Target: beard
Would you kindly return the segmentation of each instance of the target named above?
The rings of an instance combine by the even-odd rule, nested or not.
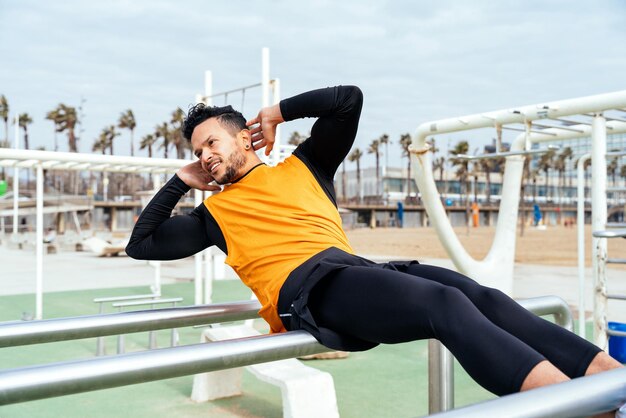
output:
[[[245,163],[245,156],[239,151],[235,151],[230,154],[225,164],[225,170],[224,175],[220,178],[214,178],[217,184],[223,185],[231,183],[237,179],[239,175],[240,177],[239,171],[244,167]]]

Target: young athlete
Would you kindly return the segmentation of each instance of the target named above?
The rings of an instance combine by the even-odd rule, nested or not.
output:
[[[576,335],[529,312],[500,291],[482,286],[457,272],[412,261],[378,264],[355,255],[342,228],[333,185],[333,175],[350,150],[356,135],[362,104],[362,92],[355,86],[340,86],[311,91],[283,100],[277,105],[262,109],[257,117],[247,123],[241,114],[230,107],[209,107],[199,104],[190,109],[184,124],[184,135],[190,141],[197,160],[179,170],[155,196],[138,219],[126,251],[132,258],[166,260],[188,257],[214,244],[227,254],[226,261],[257,296],[262,306],[259,313],[269,324],[273,333],[304,329],[329,348],[352,351],[369,349],[381,343],[396,343],[429,338],[439,339],[479,384],[496,395],[504,395],[622,366],[597,347]],[[265,147],[266,156],[272,151],[277,124],[303,117],[316,117],[310,136],[283,162],[273,168],[263,164],[255,152]],[[171,212],[182,196],[192,188],[216,191],[220,189],[214,182],[223,186],[223,190],[209,197],[190,214],[171,217]]]

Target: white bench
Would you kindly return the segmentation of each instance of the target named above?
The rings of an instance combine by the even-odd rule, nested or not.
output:
[[[304,365],[296,359],[286,359],[277,361],[247,366],[248,370],[259,379],[276,386],[281,389],[283,407],[283,417],[288,418],[327,418],[339,417],[333,380],[330,374]],[[238,368],[199,374],[194,376],[194,380],[191,399],[196,402],[204,402],[221,398],[235,396],[242,394],[241,386],[242,368]],[[202,334],[202,342],[207,342],[261,335],[258,331],[248,325],[237,325],[235,326],[219,326],[205,329]]]

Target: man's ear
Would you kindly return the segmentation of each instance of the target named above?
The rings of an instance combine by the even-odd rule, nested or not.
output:
[[[250,130],[248,129],[242,129],[237,135],[237,139],[247,151],[249,149],[252,147]]]

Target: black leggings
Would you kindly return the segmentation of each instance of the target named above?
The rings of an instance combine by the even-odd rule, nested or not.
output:
[[[546,359],[571,378],[582,376],[590,363],[600,349],[571,332],[531,313],[500,291],[480,285],[474,281],[454,271],[429,265],[411,264],[398,271],[362,266],[352,266],[334,271],[314,287],[309,298],[309,307],[318,325],[368,341],[382,343],[398,343],[429,338],[438,339],[448,348],[473,379],[486,389],[498,395],[504,395],[519,391],[524,380],[534,366]]]

